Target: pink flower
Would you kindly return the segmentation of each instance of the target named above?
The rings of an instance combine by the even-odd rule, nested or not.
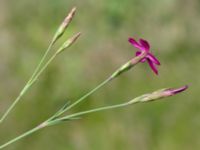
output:
[[[141,54],[143,52],[141,51],[146,51],[147,53],[146,57],[141,60],[141,62],[143,62],[147,61],[152,70],[155,74],[158,74],[158,71],[156,67],[158,67],[155,65],[160,65],[160,63],[158,59],[151,53],[150,52],[150,47],[149,43],[145,40],[143,39],[139,39],[139,42],[138,42],[134,39],[133,38],[129,38],[129,41],[135,48],[140,49],[134,54],[137,56]]]

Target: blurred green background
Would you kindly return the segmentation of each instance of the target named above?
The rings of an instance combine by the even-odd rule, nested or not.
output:
[[[5,142],[35,126],[55,112],[68,100],[74,101],[101,82],[117,68],[133,56],[136,50],[127,42],[128,37],[143,38],[148,40],[151,44],[153,53],[158,57],[162,64],[159,68],[159,76],[154,75],[147,64],[140,64],[127,73],[121,76],[91,96],[82,104],[70,111],[70,113],[95,107],[120,103],[142,94],[166,87],[178,87],[186,84],[190,84],[190,89],[185,93],[159,101],[98,113],[86,116],[79,120],[68,122],[42,130],[4,149],[13,150],[177,150],[200,149],[200,102],[198,98],[200,87],[199,69],[200,61],[200,0],[92,0],[16,0],[0,0],[0,84],[0,115],[6,110],[30,76],[49,43],[56,29],[66,15],[73,6],[77,6],[78,10],[76,16],[61,41],[56,45],[57,47],[67,38],[79,31],[83,33],[77,43],[57,58],[42,75],[40,79],[26,95],[0,127],[0,144]]]

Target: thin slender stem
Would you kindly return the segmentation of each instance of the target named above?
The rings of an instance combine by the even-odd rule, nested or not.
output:
[[[110,81],[112,80],[121,74],[127,71],[133,67],[140,62],[140,60],[144,58],[147,54],[145,51],[144,53],[143,53],[140,55],[133,58],[123,65],[118,69],[108,78],[103,82],[86,94],[72,104],[67,107],[67,108],[60,112],[57,116],[58,116],[62,114],[67,111],[81,102],[86,98],[92,94],[100,88],[102,87]]]
[[[31,87],[32,83],[31,83],[35,76],[38,77],[37,74],[39,70],[40,69],[42,64],[47,56],[47,55],[51,49],[53,45],[53,42],[51,42],[42,58],[34,71],[32,75],[28,81],[25,85],[24,88],[23,88],[18,96],[14,101],[9,107],[3,115],[0,120],[0,122],[1,124],[4,120],[15,106],[20,100],[30,87]]]
[[[55,58],[57,55],[57,53],[55,53],[46,63],[35,76],[30,82],[29,84],[31,85],[36,82],[36,81],[41,74],[48,66]]]
[[[133,104],[139,102],[137,98],[135,98],[133,102],[133,99],[130,104],[130,102],[127,102],[115,105],[107,106],[94,109],[80,112],[70,115],[56,119],[51,121],[50,119],[49,121],[49,119],[38,126],[32,129],[17,137],[0,146],[0,149],[2,149],[15,142],[35,132],[45,127],[55,125],[59,123],[63,120],[69,119],[73,119],[75,117],[81,116],[83,115],[92,113],[106,110],[118,108],[130,105],[131,104]]]
[[[60,122],[60,121],[69,119],[81,116],[83,115],[92,113],[101,111],[113,109],[123,107],[134,104],[138,103],[139,102],[138,98],[140,97],[138,97],[136,98],[130,102],[131,101],[123,103],[114,105],[101,107],[94,109],[89,110],[76,113],[63,117],[59,118],[49,122],[47,126],[50,126],[52,124],[56,124],[56,122]]]
[[[4,144],[0,146],[0,149],[2,149],[15,142],[33,133],[45,127],[46,126],[38,126],[32,129],[17,137]]]
[[[59,110],[52,116],[48,118],[45,122],[50,122],[57,119],[54,119],[58,117],[61,115],[65,112],[67,111],[81,102],[86,98],[102,87],[107,83],[113,79],[113,78],[110,77],[108,78],[96,87],[89,92],[87,93],[76,101],[70,105],[66,108],[61,111],[62,110]]]
[[[31,77],[29,81],[27,82],[31,82],[31,81],[37,73],[39,70],[42,64],[46,58],[54,43],[52,42],[54,41],[52,41],[49,46],[42,58],[39,63],[37,67]]]
[[[70,105],[64,110],[60,112],[58,116],[62,114],[67,111],[81,102],[86,98],[102,87],[107,84],[107,83],[113,79],[114,78],[109,78],[111,77],[108,78],[96,87],[89,92],[87,93],[76,101]]]
[[[60,123],[60,121],[71,119],[72,119],[75,117],[95,112],[111,109],[122,107],[135,103],[139,102],[137,97],[134,99],[128,102],[115,105],[102,107],[90,110],[79,112],[74,114],[59,118],[55,119],[55,114],[40,125],[35,128],[32,129],[27,132],[2,145],[0,148],[1,149],[9,145],[30,134],[35,132],[40,129],[47,126],[54,125],[58,123]],[[135,64],[130,64],[129,62],[123,66],[112,75],[100,84],[95,88],[90,91],[76,101],[70,105],[65,109],[63,111],[57,112],[56,117],[58,117],[65,112],[75,106],[81,102],[86,98],[105,85],[110,81],[120,74],[136,64],[138,63],[137,62],[136,60]],[[40,70],[38,68],[38,70],[28,83],[26,87],[25,85],[25,90],[22,90],[23,92],[19,94],[22,96],[32,84],[36,81],[39,76],[46,68],[50,63],[57,55],[58,53],[56,52],[46,63]],[[20,100],[20,97],[19,98]],[[15,103],[14,104],[15,106]]]
[[[56,57],[58,53],[55,53],[47,62],[41,69],[32,79],[32,81],[31,79],[29,83],[28,81],[28,84],[24,87],[27,88],[21,91],[24,91],[20,93],[20,94],[17,98],[12,104],[6,112],[2,118],[0,122],[1,123],[9,113],[14,107],[25,93],[29,88],[30,87],[36,82],[38,78],[41,74],[48,66],[55,58]]]

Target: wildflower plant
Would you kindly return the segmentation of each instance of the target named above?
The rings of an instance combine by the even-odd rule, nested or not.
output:
[[[48,126],[52,126],[63,122],[76,119],[84,115],[96,112],[113,109],[127,106],[132,105],[138,103],[148,102],[167,97],[173,96],[186,90],[188,87],[187,85],[179,88],[167,88],[155,91],[151,93],[141,95],[135,98],[122,103],[108,106],[100,107],[78,112],[71,114],[65,115],[65,111],[66,112],[82,102],[86,100],[86,98],[122,74],[126,72],[132,68],[136,65],[147,61],[150,67],[155,74],[158,74],[158,68],[156,67],[160,65],[159,61],[150,51],[150,47],[149,43],[145,40],[141,38],[138,43],[134,38],[129,38],[129,41],[134,47],[138,49],[135,54],[135,56],[120,67],[109,76],[109,77],[96,87],[72,103],[66,102],[67,103],[63,106],[49,118],[38,125],[34,128],[5,143],[0,146],[0,150],[19,140],[31,134]],[[61,24],[57,30],[50,43],[45,53],[41,59],[35,70],[30,78],[21,91],[19,95],[10,106],[7,110],[2,116],[0,120],[0,124],[4,121],[12,110],[14,108],[24,95],[32,86],[39,78],[40,76],[49,65],[56,57],[59,54],[69,47],[74,44],[81,34],[80,32],[77,33],[70,38],[65,41],[52,55],[48,60],[47,56],[52,49],[54,45],[62,36],[71,22],[76,12],[76,8],[74,7],[67,16]]]

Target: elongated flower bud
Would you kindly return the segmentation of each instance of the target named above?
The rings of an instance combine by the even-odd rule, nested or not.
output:
[[[63,34],[68,26],[72,20],[74,16],[76,11],[76,7],[72,8],[72,9],[64,20],[60,26],[57,30],[55,34],[53,39],[53,43],[55,43]]]
[[[152,101],[163,98],[175,95],[184,91],[189,87],[186,84],[185,86],[178,88],[171,88],[158,90],[152,93],[146,94],[145,94],[130,101],[129,100],[129,104],[135,103],[138,102],[147,102]]]
[[[130,60],[125,64],[123,65],[117,70],[112,74],[110,78],[112,79],[115,78],[125,72],[129,70],[143,59],[147,54],[147,52],[145,51],[143,52],[139,55],[135,57]]]
[[[58,50],[56,53],[57,53],[57,54],[62,52],[63,51],[67,48],[71,46],[79,37],[81,34],[81,32],[80,32],[76,34],[69,39],[65,42],[63,44]]]

